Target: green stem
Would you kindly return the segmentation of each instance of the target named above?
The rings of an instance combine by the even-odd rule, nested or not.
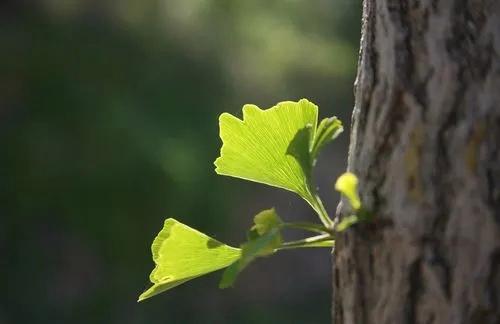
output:
[[[321,221],[327,229],[333,230],[334,224],[334,223],[330,218],[319,196],[315,193],[314,193],[312,194],[311,195],[311,201],[309,202],[318,215]]]
[[[290,249],[302,248],[319,247],[331,247],[334,243],[333,236],[329,234],[321,234],[323,235],[314,236],[299,240],[287,242],[284,242],[281,246],[276,249],[277,251],[281,250]]]
[[[331,234],[332,232],[331,230],[327,228],[323,225],[306,222],[294,222],[292,223],[284,223],[281,225],[285,228],[289,228],[298,229],[324,234]]]

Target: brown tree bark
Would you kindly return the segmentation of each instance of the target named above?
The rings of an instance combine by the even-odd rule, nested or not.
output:
[[[356,225],[338,236],[334,255],[333,280],[334,289],[333,310],[334,324],[391,323],[500,323],[500,0],[365,0],[360,57],[356,85],[348,168],[359,176],[361,197],[364,205],[373,215],[373,222]],[[347,212],[341,203],[339,207],[339,218]]]

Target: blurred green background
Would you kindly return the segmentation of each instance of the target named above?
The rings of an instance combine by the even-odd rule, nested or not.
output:
[[[243,103],[254,103],[265,109],[280,101],[308,98],[320,106],[320,117],[336,115],[349,125],[359,37],[361,0],[265,0],[241,1],[218,0],[92,0],[5,0],[0,3],[0,267],[1,280],[0,323],[327,323],[330,319],[330,250],[287,251],[257,262],[242,274],[234,289],[218,290],[220,272],[199,278],[138,305],[136,298],[148,285],[148,276],[153,267],[149,247],[165,218],[174,217],[235,247],[242,241],[255,213],[274,206],[284,219],[316,220],[306,204],[287,192],[214,174],[213,162],[219,154],[218,115],[225,111],[239,115]],[[315,175],[329,211],[334,212],[337,199],[330,184],[345,167],[348,136],[347,130],[321,157]]]

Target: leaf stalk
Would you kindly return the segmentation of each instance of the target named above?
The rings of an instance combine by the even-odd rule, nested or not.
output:
[[[276,249],[276,251],[290,249],[302,248],[321,247],[332,247],[334,244],[333,236],[330,234],[323,234],[299,240],[287,242],[284,242],[281,246]]]

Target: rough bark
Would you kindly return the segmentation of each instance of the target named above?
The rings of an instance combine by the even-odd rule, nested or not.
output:
[[[500,323],[500,0],[365,0],[360,57],[357,77],[348,168],[359,176],[361,197],[364,205],[373,214],[373,223],[359,224],[338,236],[334,255],[333,280],[334,289],[333,318],[336,324],[353,323]],[[347,212],[341,203],[339,210],[340,217]]]

